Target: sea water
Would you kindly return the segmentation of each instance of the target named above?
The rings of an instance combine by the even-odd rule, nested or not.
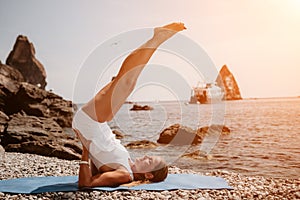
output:
[[[150,111],[129,111],[133,104],[124,104],[114,119],[109,124],[112,129],[116,129],[122,132],[126,136],[121,140],[124,145],[132,141],[145,140],[156,142],[160,133],[164,128],[177,123],[195,129],[204,126],[221,123],[230,128],[231,132],[229,135],[222,135],[216,139],[217,143],[211,146],[209,153],[209,159],[202,157],[195,159],[183,157],[181,156],[188,152],[192,152],[200,149],[201,145],[186,145],[182,146],[166,145],[159,145],[158,147],[149,149],[129,149],[132,156],[136,158],[145,154],[162,156],[171,165],[175,165],[181,168],[190,169],[201,172],[205,172],[217,170],[226,170],[241,173],[247,175],[258,175],[275,177],[294,178],[300,178],[300,98],[279,98],[277,99],[253,99],[234,101],[224,101],[221,105],[201,104],[188,104],[185,102],[148,102],[154,109]]]

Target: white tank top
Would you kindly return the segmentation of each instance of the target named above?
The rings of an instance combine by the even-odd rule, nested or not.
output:
[[[91,118],[83,111],[79,109],[74,116],[72,124],[73,128],[78,130],[85,139],[91,141],[89,148],[90,156],[93,162],[98,169],[102,166],[106,165],[110,167],[115,166],[109,164],[119,164],[125,167],[131,175],[132,181],[133,179],[132,171],[129,163],[130,155],[126,148],[120,143],[120,140],[116,139],[110,128],[107,123],[100,123],[96,121]],[[88,144],[82,144],[86,146]],[[84,140],[81,141],[84,142]]]

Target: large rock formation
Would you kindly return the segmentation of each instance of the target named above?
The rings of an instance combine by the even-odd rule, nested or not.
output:
[[[22,75],[15,69],[7,65],[0,64],[0,110],[9,115],[23,111],[27,114],[39,117],[48,117],[52,118],[59,124],[63,127],[71,127],[71,125],[73,114],[73,105],[71,101],[64,100],[63,98],[51,92],[41,89],[36,86],[22,81]]]
[[[36,85],[43,89],[45,88],[46,84],[46,72],[43,66],[35,57],[35,50],[33,44],[29,42],[28,38],[25,36],[19,35],[17,38],[16,42],[6,61],[6,64],[20,71],[24,78],[26,82]]]
[[[239,88],[235,79],[232,73],[231,73],[226,65],[224,65],[221,69],[218,76],[216,80],[217,84],[217,86],[221,87],[224,93],[224,100],[238,100],[242,99]]]
[[[46,83],[45,79],[46,75],[43,66],[38,62],[34,56],[34,49],[32,44],[28,42],[27,38],[23,36],[19,36],[13,50],[10,54],[6,66],[0,62],[0,144],[4,147],[6,151],[12,151],[28,153],[33,153],[48,156],[53,156],[65,159],[80,159],[81,148],[74,136],[67,135],[64,131],[63,127],[71,127],[74,106],[71,101],[64,100],[63,98],[51,92],[44,90]]]

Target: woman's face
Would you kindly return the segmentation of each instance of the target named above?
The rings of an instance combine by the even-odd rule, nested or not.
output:
[[[150,172],[157,169],[154,168],[161,162],[161,158],[156,156],[143,156],[145,157],[137,158],[133,164],[133,171],[136,173],[145,173]]]

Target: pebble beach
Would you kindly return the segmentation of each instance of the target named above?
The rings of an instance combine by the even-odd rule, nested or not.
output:
[[[32,195],[22,194],[10,194],[0,192],[0,199],[9,199],[13,200],[32,199],[46,200],[49,199],[74,199],[78,200],[83,199],[153,199],[195,199],[199,200],[210,199],[274,199],[282,200],[287,199],[300,199],[300,179],[287,179],[256,176],[247,176],[227,171],[216,171],[218,170],[205,173],[196,172],[201,175],[218,176],[224,178],[233,189],[234,190],[179,190],[155,192],[149,191],[116,191],[112,192],[94,191],[62,192],[52,192]],[[78,173],[79,165],[77,160],[72,160],[72,161],[30,154],[15,153],[5,152],[5,159],[0,164],[0,180],[24,177],[39,176],[58,176],[77,175]],[[175,166],[170,166],[169,173],[196,173],[193,171],[179,168]]]

